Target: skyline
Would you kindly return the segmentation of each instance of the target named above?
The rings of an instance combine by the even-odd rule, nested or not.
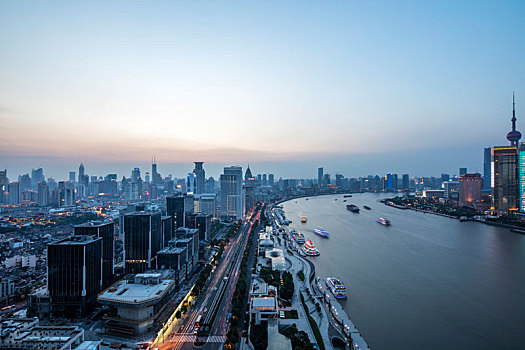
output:
[[[194,160],[204,160],[208,166],[223,164],[260,165],[261,172],[282,172],[285,177],[309,177],[319,165],[353,177],[378,172],[377,168],[422,175],[452,172],[460,166],[482,171],[482,147],[507,144],[504,138],[510,127],[512,91],[516,92],[517,128],[521,130],[525,69],[520,62],[525,53],[522,22],[525,5],[518,1],[501,4],[475,2],[476,6],[445,1],[437,4],[336,2],[330,4],[268,3],[187,4],[161,1],[147,4],[132,2],[125,7],[97,2],[86,4],[21,2],[0,4],[0,42],[4,49],[0,58],[0,117],[4,129],[0,136],[0,168],[12,169],[11,174],[42,166],[52,175],[77,168],[81,161],[97,170],[110,163],[119,174],[128,174],[132,166],[146,167],[152,154],[156,154],[163,174],[183,169]],[[162,171],[164,164],[174,169]]]

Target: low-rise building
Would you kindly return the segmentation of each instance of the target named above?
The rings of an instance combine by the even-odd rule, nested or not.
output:
[[[28,349],[51,350],[76,350],[87,349],[84,339],[84,330],[74,326],[39,326],[38,318],[22,318],[20,319],[11,318],[0,321],[0,330],[1,334],[0,341],[0,349]],[[90,349],[98,349],[101,341],[89,341]]]
[[[250,292],[250,320],[254,320],[255,324],[260,324],[261,320],[277,317],[278,313],[277,293],[276,288],[254,278]]]
[[[270,260],[271,264],[272,270],[276,270],[283,271],[286,269],[286,263],[283,250],[281,249],[273,248],[275,249],[267,250],[265,253],[265,257]]]
[[[176,282],[172,279],[162,279],[160,273],[145,273],[141,274],[137,274],[133,280],[122,280],[114,284],[99,295],[98,302],[109,307],[109,311],[105,317],[105,333],[123,336],[135,336],[147,333],[153,330],[155,318],[160,314],[172,296],[176,288]]]

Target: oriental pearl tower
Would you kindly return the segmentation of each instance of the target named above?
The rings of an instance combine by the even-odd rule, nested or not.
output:
[[[511,142],[511,146],[515,146],[517,148],[519,145],[519,141],[521,138],[521,134],[520,132],[516,130],[516,122],[515,111],[514,92],[513,95],[513,105],[512,120],[511,118],[512,124],[512,129],[507,135],[507,140]]]

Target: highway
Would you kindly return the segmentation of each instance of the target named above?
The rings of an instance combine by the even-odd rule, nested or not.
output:
[[[192,308],[182,317],[176,333],[169,336],[158,348],[164,350],[168,349],[179,350],[197,347],[205,349],[222,349],[228,332],[228,316],[231,306],[231,302],[239,275],[240,266],[246,244],[254,222],[259,219],[260,210],[253,219],[242,224],[238,232],[225,247],[222,260],[211,275],[210,279]],[[194,333],[198,316],[201,316],[201,325],[207,316],[212,319],[210,335],[197,337]],[[217,310],[215,316],[208,316],[215,309]]]

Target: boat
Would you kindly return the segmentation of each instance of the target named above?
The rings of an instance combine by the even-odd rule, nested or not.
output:
[[[315,230],[314,228],[314,233],[322,237],[327,238],[329,237],[329,233],[325,230],[321,228],[316,228]]]
[[[364,205],[363,208],[367,210],[371,210],[372,209],[368,206]]]
[[[353,204],[350,204],[346,206],[346,209],[350,211],[355,213],[359,213],[359,207]]]
[[[459,219],[460,222],[463,222],[468,221],[468,217],[466,216],[460,216]]]
[[[387,226],[391,225],[390,221],[388,219],[380,217],[381,218],[378,218],[377,222],[385,226]]]
[[[320,255],[319,251],[316,248],[314,244],[311,240],[307,240],[302,248],[303,252],[308,256],[316,256]]]
[[[343,199],[343,202],[347,202],[346,198],[344,201]]]
[[[333,277],[327,277],[325,281],[326,285],[330,291],[331,291],[335,298],[340,299],[342,299],[347,298],[345,285],[342,283],[340,279]]]
[[[348,198],[353,196],[352,195],[344,195],[344,198]]]
[[[307,217],[306,216],[302,216],[301,218],[301,222],[304,223],[308,222],[307,221]]]
[[[295,240],[297,244],[303,244],[305,243],[305,239],[303,234],[294,230],[296,232],[293,232],[293,237]]]

